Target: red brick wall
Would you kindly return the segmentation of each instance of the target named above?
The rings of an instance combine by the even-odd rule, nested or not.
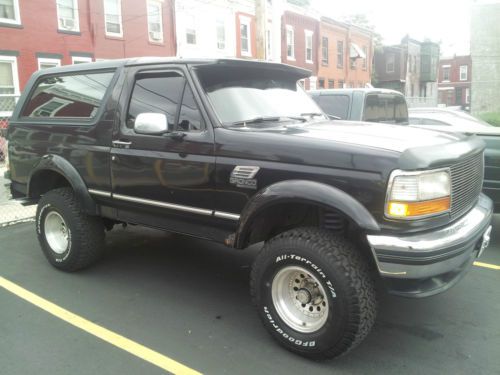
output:
[[[318,72],[318,53],[319,31],[319,21],[309,17],[287,11],[286,11],[282,18],[282,43],[281,47],[282,55],[282,62],[288,64],[304,68],[309,70],[312,72],[312,76],[317,76]],[[286,25],[291,25],[294,29],[295,61],[287,59],[286,29]],[[313,45],[312,47],[313,63],[306,63],[305,54],[305,30],[313,31]]]
[[[38,69],[37,53],[62,55],[61,65],[72,64],[71,52],[90,53],[94,58],[115,58],[152,55],[161,56],[167,56],[176,55],[173,13],[173,0],[165,0],[163,4],[163,22],[164,44],[154,44],[150,42],[148,36],[146,0],[122,0],[123,38],[117,40],[104,35],[103,0],[78,0],[80,32],[78,36],[59,32],[57,20],[56,1],[27,1],[19,0],[21,27],[12,27],[0,26],[0,54],[12,54],[17,55],[17,61],[20,89],[22,90],[32,73]]]

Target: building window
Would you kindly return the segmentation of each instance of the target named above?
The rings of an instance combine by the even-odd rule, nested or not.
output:
[[[104,5],[105,31],[106,35],[119,37],[123,37],[122,23],[121,4],[121,0],[104,0]]]
[[[77,56],[72,56],[72,64],[79,64],[92,62],[92,58],[91,57]]]
[[[328,87],[329,89],[333,89],[334,87],[334,80],[328,80]]]
[[[466,88],[465,91],[465,102],[466,104],[470,104],[470,88]]]
[[[395,54],[391,53],[387,55],[386,64],[386,73],[391,73],[395,72]]]
[[[0,56],[0,116],[10,116],[15,106],[17,97],[19,94],[19,86],[17,64],[17,58],[13,56]]]
[[[246,17],[240,16],[240,51],[242,56],[251,56],[250,35],[251,35],[250,26],[250,18]]]
[[[343,65],[344,59],[344,45],[343,41],[337,41],[337,67],[342,69],[344,64]]]
[[[356,70],[357,64],[357,58],[350,58],[350,67],[352,70]]]
[[[329,56],[328,43],[328,37],[322,37],[322,64],[327,66],[329,61],[328,61]]]
[[[58,23],[58,29],[65,31],[71,31],[78,32],[79,30],[78,0],[56,0],[57,11]]]
[[[21,24],[20,18],[19,7],[19,0],[0,0],[0,22],[4,23],[15,24]]]
[[[339,80],[338,87],[340,88],[344,88],[344,81],[343,80]]]
[[[313,63],[313,32],[309,30],[305,30],[305,57],[306,63]]]
[[[193,28],[187,28],[186,31],[186,43],[189,44],[195,45],[196,43],[196,30]]]
[[[162,3],[158,1],[153,1],[149,0],[147,3],[147,13],[148,25],[149,39],[151,42],[155,42],[162,43],[163,41],[163,27],[162,14],[163,16],[162,7]]]
[[[61,65],[61,61],[60,59],[50,58],[38,58],[38,70],[46,69],[48,68],[57,67]]]
[[[288,25],[286,25],[286,34],[287,52],[287,56],[288,60],[295,60],[294,45],[294,30],[292,26]]]
[[[449,81],[450,79],[450,66],[444,66],[442,67],[443,77],[443,81]]]
[[[325,88],[325,80],[323,78],[319,78],[318,81],[318,88],[321,89]]]
[[[367,62],[368,56],[367,47],[365,46],[363,46],[362,49],[365,57],[362,60],[362,68],[363,70],[367,70]]]
[[[461,65],[460,68],[460,81],[467,81],[468,77],[468,66],[466,65]]]
[[[217,46],[217,49],[222,50],[224,50],[226,47],[225,25],[225,21],[222,19],[218,19],[216,25]]]
[[[271,30],[267,29],[266,32],[266,59],[268,60],[272,60],[272,39]]]

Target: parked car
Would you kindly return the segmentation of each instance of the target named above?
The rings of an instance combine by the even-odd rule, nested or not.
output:
[[[491,198],[494,202],[495,208],[495,212],[500,212],[500,129],[472,116],[466,112],[458,110],[452,110],[444,108],[412,108],[409,112],[409,121],[412,126],[429,129],[433,129],[448,132],[460,132],[468,134],[475,134],[486,142],[485,159],[485,166],[483,192]]]
[[[329,121],[296,82],[309,76],[309,71],[280,64],[238,60],[139,58],[66,66],[38,71],[31,77],[14,111],[8,130],[11,188],[13,194],[38,203],[35,228],[43,252],[53,267],[71,272],[93,264],[103,253],[105,229],[111,230],[115,223],[133,223],[219,242],[237,250],[265,241],[251,269],[250,291],[260,317],[268,332],[287,349],[310,358],[331,358],[347,352],[364,339],[374,323],[377,308],[375,282],[379,278],[392,294],[418,298],[442,292],[458,282],[488,245],[491,229],[492,201],[481,193],[484,144],[478,138],[392,125]]]
[[[395,124],[408,124],[408,108],[404,97],[400,92],[386,89],[370,88],[353,88],[351,89],[327,89],[310,91],[309,94],[326,114],[333,118],[354,121],[362,121]]]

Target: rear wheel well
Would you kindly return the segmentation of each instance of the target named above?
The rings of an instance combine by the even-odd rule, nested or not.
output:
[[[57,188],[66,187],[72,187],[69,181],[61,174],[55,171],[51,170],[41,170],[31,177],[29,185],[28,197],[33,198],[38,198],[49,191]]]

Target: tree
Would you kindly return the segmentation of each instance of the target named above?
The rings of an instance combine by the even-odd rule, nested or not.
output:
[[[364,13],[357,13],[344,17],[343,21],[347,23],[352,25],[361,27],[371,31],[373,34],[373,39],[375,47],[382,45],[382,36],[376,31],[375,27]]]
[[[287,0],[288,3],[299,6],[304,7],[309,7],[310,5],[311,0]]]

